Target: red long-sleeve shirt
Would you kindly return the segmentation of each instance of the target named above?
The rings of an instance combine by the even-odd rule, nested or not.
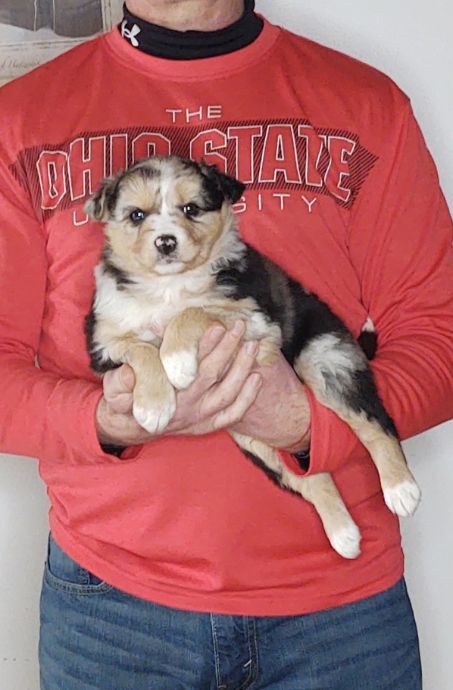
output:
[[[103,452],[95,434],[95,409],[102,394],[100,382],[90,370],[82,328],[94,287],[93,271],[104,240],[101,226],[88,221],[82,206],[101,178],[147,155],[175,153],[212,162],[246,182],[249,189],[236,207],[242,235],[331,305],[356,335],[370,315],[379,331],[379,351],[373,366],[379,389],[403,439],[452,417],[453,268],[451,223],[433,164],[406,98],[388,78],[359,62],[266,23],[256,42],[226,56],[187,62],[164,60],[135,51],[116,31],[81,46],[0,90],[0,450],[38,457],[52,505],[49,519],[56,539],[81,564],[121,589],[157,602],[186,609],[254,615],[303,613],[346,603],[385,589],[401,577],[403,565],[398,522],[385,506],[372,460],[344,423],[312,398],[311,472],[330,470],[364,536],[360,558],[346,562],[331,549],[312,506],[278,488],[246,460],[225,431],[203,437],[167,437],[124,452],[121,459]]]

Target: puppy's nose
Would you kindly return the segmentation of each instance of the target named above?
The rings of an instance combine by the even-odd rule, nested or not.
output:
[[[154,243],[157,249],[161,254],[165,255],[169,255],[174,252],[177,246],[177,241],[175,236],[169,235],[162,235],[157,237]]]

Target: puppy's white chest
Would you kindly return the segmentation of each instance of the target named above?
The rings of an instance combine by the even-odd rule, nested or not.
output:
[[[174,279],[157,290],[154,284],[149,290],[145,288],[134,291],[126,291],[118,290],[114,280],[99,271],[97,277],[97,292],[95,308],[97,314],[106,318],[114,325],[118,335],[134,332],[139,339],[148,342],[160,341],[167,326],[173,317],[190,307],[205,307],[213,299],[209,289],[192,291],[181,281]]]
[[[149,342],[153,342],[157,338],[161,339],[168,324],[173,317],[185,309],[186,305],[180,302],[167,302],[158,304],[153,302],[152,304],[143,304],[139,305],[136,315],[137,321],[134,331],[139,339]]]

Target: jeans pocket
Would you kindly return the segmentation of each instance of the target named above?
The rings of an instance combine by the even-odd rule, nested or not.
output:
[[[60,546],[56,543],[51,534],[49,534],[47,559],[46,562],[44,576],[45,582],[53,589],[71,594],[86,595],[96,594],[106,592],[112,590],[113,586],[103,581],[81,566],[62,550]]]

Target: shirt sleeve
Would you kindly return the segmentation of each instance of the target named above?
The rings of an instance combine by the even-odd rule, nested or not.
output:
[[[103,392],[100,384],[83,380],[67,380],[43,371],[35,365],[45,304],[47,265],[44,234],[31,206],[27,193],[11,173],[0,150],[0,421],[0,452],[46,458],[51,461],[72,464],[100,462],[118,462],[117,458],[103,452],[97,440],[95,420],[96,408]]]
[[[392,417],[402,440],[428,429],[453,417],[453,279],[452,224],[447,205],[440,188],[437,172],[407,98],[400,93],[399,117],[383,154],[365,184],[353,209],[349,234],[349,251],[351,260],[360,280],[363,304],[374,323],[378,334],[378,350],[372,366],[378,390],[387,410]],[[317,402],[309,391],[312,418],[311,427],[310,473],[326,471],[332,472],[353,457],[364,453],[363,447],[348,426],[332,412]],[[295,459],[283,454],[283,459],[293,470],[297,470]]]

